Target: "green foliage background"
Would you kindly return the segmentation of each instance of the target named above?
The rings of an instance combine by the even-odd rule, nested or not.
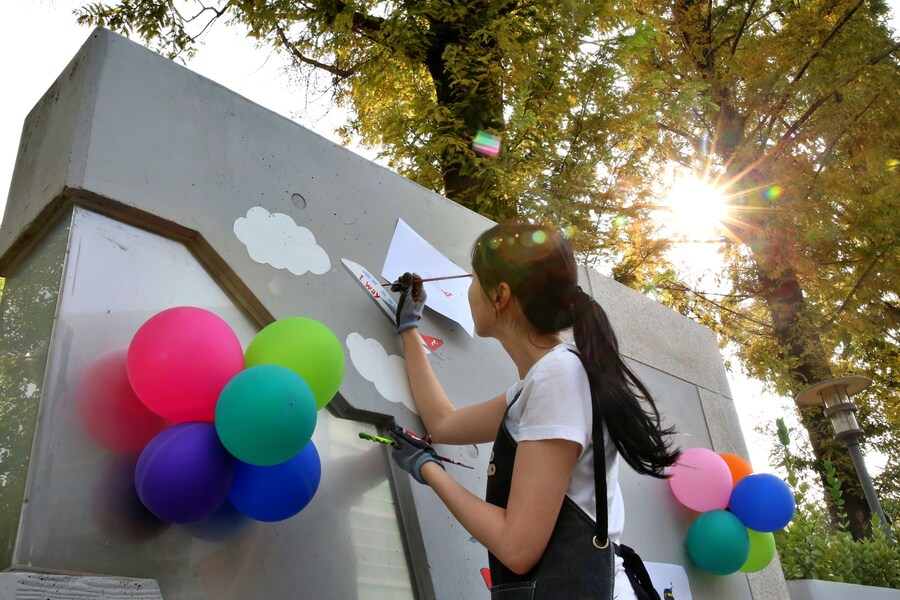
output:
[[[838,524],[831,519],[822,497],[812,493],[810,485],[793,466],[795,461],[790,449],[787,430],[782,419],[778,421],[780,443],[777,447],[781,465],[788,473],[788,482],[794,493],[797,510],[791,523],[787,528],[775,533],[776,544],[782,569],[787,580],[812,579],[900,589],[900,546],[890,539],[876,517],[872,520],[873,537],[855,541],[848,531],[840,480],[836,479],[834,466],[829,462],[824,465],[828,481],[827,495],[837,510]],[[890,522],[894,524],[890,532],[894,540],[900,539],[900,527],[897,519],[899,506],[890,500],[884,508]]]

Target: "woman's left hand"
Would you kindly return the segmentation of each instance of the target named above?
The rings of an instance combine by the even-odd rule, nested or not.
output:
[[[442,463],[433,447],[425,441],[410,436],[399,425],[393,424],[389,430],[389,436],[395,442],[392,457],[399,467],[408,472],[414,479],[423,484],[428,485],[422,475],[422,467],[429,462],[434,462],[443,469]]]

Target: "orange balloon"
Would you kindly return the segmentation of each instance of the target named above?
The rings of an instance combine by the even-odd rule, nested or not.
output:
[[[733,485],[735,485],[742,479],[753,472],[752,465],[740,456],[733,454],[719,454],[725,460],[732,475]]]

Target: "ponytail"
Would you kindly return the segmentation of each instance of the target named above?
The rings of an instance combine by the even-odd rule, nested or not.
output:
[[[638,473],[666,479],[666,469],[675,463],[680,453],[666,438],[674,433],[674,428],[662,429],[659,411],[649,391],[622,359],[615,334],[604,310],[595,300],[578,287],[571,298],[574,340],[589,380],[592,401],[597,408],[620,455]]]

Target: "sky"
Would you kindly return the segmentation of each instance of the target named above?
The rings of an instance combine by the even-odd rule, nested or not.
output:
[[[91,29],[77,25],[71,10],[85,3],[81,0],[13,0],[5,3],[0,28],[0,80],[3,91],[0,99],[0,214],[5,206],[24,119],[88,37]],[[196,57],[187,64],[188,68],[220,84],[271,110],[289,118],[333,141],[340,143],[333,131],[342,122],[341,110],[327,110],[324,103],[307,102],[303,93],[285,74],[287,59],[270,51],[259,49],[232,28],[217,26],[210,31]],[[756,471],[770,471],[768,455],[772,439],[757,432],[756,428],[790,412],[791,400],[766,393],[759,382],[750,380],[737,371],[729,371],[728,378],[752,462]],[[893,16],[894,31],[900,31],[900,0],[889,0]],[[358,148],[350,149],[371,159],[374,153]],[[870,470],[878,471],[877,461],[868,460]]]

